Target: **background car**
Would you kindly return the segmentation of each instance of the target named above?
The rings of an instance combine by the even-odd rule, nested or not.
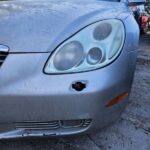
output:
[[[149,30],[149,23],[150,17],[146,11],[145,11],[141,13],[141,26],[140,27],[141,33],[146,34]]]
[[[138,24],[140,29],[141,34],[146,34],[149,30],[149,26],[150,28],[149,23],[150,17],[148,13],[147,12],[149,11],[148,2],[146,3],[145,1],[141,0],[141,3],[137,2],[139,3],[135,3],[135,5],[131,6],[130,7]]]

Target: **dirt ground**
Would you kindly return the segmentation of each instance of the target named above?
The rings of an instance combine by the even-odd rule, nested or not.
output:
[[[0,143],[0,150],[58,150],[110,150],[108,149],[115,150],[150,150],[150,34],[141,37],[138,57],[137,64],[132,92],[129,103],[125,111],[119,120],[117,121],[111,126],[99,132],[81,136],[77,137],[62,138],[56,139],[40,139],[24,140],[2,141]]]

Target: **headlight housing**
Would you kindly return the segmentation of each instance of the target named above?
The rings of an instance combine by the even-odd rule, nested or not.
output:
[[[59,46],[53,53],[48,60],[44,69],[45,73],[52,74],[71,73],[87,71],[92,70],[103,67],[107,65],[117,58],[121,51],[124,43],[125,37],[125,31],[123,23],[120,20],[116,19],[110,19],[108,20],[100,21],[90,25],[86,27]]]

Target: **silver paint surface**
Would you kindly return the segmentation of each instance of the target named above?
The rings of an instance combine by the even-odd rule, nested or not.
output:
[[[46,52],[53,51],[59,44],[82,28],[90,24],[103,19],[114,18],[123,12],[128,13],[128,8],[123,4],[115,2],[109,2],[94,0],[41,0],[43,1],[37,0],[23,0],[19,1],[10,1],[0,2],[0,43],[7,45],[9,45],[11,52]]]
[[[0,69],[0,139],[7,138],[12,138],[28,136],[43,136],[43,132],[36,133],[33,131],[29,134],[25,131],[15,130],[14,122],[29,121],[49,121],[58,120],[81,119],[93,119],[92,125],[87,130],[74,132],[73,130],[66,131],[48,131],[47,135],[51,136],[66,135],[89,132],[106,126],[116,120],[124,109],[128,101],[128,98],[111,108],[106,108],[106,105],[109,101],[123,92],[130,92],[136,61],[137,50],[139,34],[139,30],[137,25],[127,6],[121,3],[115,3],[94,0],[82,1],[60,1],[56,0],[52,1],[22,1],[0,2],[0,14],[2,19],[0,21],[0,43],[9,46],[10,52]],[[82,28],[96,21],[107,19],[116,18],[121,20],[124,24],[126,32],[126,37],[123,49],[119,57],[111,64],[103,68],[88,72],[60,75],[47,75],[43,73],[43,68],[51,52],[62,42]],[[80,92],[70,90],[70,85],[76,81],[85,81],[88,83],[86,88]]]

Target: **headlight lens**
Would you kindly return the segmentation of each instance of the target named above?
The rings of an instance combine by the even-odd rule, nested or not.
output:
[[[62,71],[70,69],[75,66],[79,64],[81,61],[83,57],[84,53],[83,47],[81,43],[76,41],[71,42],[67,43],[57,52],[53,61],[54,67],[58,70]]]
[[[101,49],[97,47],[93,47],[95,48],[91,48],[88,53],[87,56],[87,62],[92,65],[97,64],[103,59],[101,58],[103,58]]]
[[[100,21],[91,25],[90,25],[79,32],[58,47],[54,52],[47,62],[47,63],[44,69],[45,72],[51,74],[70,73],[75,72],[79,72],[97,69],[105,66],[112,62],[119,54],[120,53],[123,46],[124,41],[125,37],[125,31],[123,23],[119,20],[115,19],[112,19],[108,20]]]
[[[109,36],[111,34],[112,30],[112,25],[111,24],[107,22],[103,22],[103,23],[98,24],[94,30],[93,35],[96,40],[103,40]]]

